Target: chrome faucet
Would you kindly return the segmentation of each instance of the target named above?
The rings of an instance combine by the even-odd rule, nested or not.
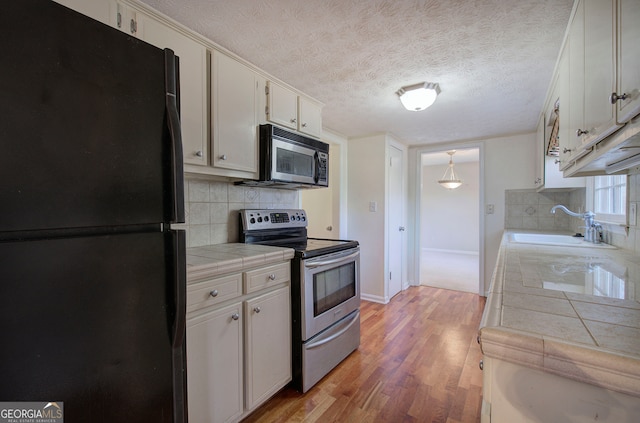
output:
[[[556,205],[551,208],[551,213],[555,214],[556,210],[559,209],[571,216],[583,219],[585,223],[585,233],[584,237],[585,241],[590,242],[597,244],[601,242],[602,238],[602,226],[594,221],[595,213],[588,211],[584,213],[576,213],[571,211],[563,205]]]

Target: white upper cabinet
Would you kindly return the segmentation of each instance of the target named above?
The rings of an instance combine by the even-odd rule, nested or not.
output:
[[[322,109],[322,105],[303,96],[298,96],[298,108],[299,126],[298,130],[301,132],[316,138],[321,138],[322,134],[322,122],[321,117]]]
[[[307,97],[299,95],[294,91],[279,84],[272,81],[267,81],[267,102],[266,117],[268,121],[280,126],[291,129],[316,138],[320,138],[322,134],[322,120],[321,116],[322,108],[321,104]]]
[[[584,118],[582,127],[576,128],[582,132],[581,147],[587,148],[614,132],[620,127],[616,120],[615,108],[609,98],[614,89],[616,80],[615,70],[615,12],[616,0],[584,0],[584,61],[583,65],[584,73]]]
[[[138,25],[142,25],[144,32],[140,38],[156,47],[172,49],[179,59],[180,97],[179,102],[184,162],[188,164],[206,165],[208,157],[208,132],[207,120],[208,114],[207,71],[207,50],[202,44],[156,20],[138,12],[137,17]]]
[[[618,120],[621,124],[627,122],[640,113],[640,0],[618,0],[619,5],[618,18],[618,82],[615,94],[611,100],[616,103]]]
[[[214,50],[212,57],[212,141],[213,148],[212,167],[224,170],[247,172],[253,176],[257,176],[258,166],[258,135],[257,131],[258,121],[259,89],[264,83],[259,75],[247,66],[231,57]]]
[[[268,107],[266,112],[267,120],[277,125],[292,129],[297,131],[298,126],[297,95],[294,91],[271,81],[267,81],[267,101]]]

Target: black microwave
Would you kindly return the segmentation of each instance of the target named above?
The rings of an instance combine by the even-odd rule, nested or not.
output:
[[[289,188],[311,188],[328,186],[329,156],[329,144],[281,128],[270,124],[265,124],[259,126],[259,152],[260,158],[259,179],[260,185]]]

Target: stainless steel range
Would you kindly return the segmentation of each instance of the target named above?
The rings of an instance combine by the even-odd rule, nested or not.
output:
[[[294,248],[295,254],[292,263],[292,341],[293,386],[301,392],[307,391],[360,345],[360,289],[359,244],[355,241],[307,238],[307,216],[303,209],[283,210],[241,210],[241,242]]]

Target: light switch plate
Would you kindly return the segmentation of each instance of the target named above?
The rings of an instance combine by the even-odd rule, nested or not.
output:
[[[495,208],[494,204],[487,204],[486,207],[486,213],[487,215],[491,214],[494,214],[495,210]]]
[[[372,212],[377,212],[377,202],[375,201],[370,201],[369,204],[369,211]]]

